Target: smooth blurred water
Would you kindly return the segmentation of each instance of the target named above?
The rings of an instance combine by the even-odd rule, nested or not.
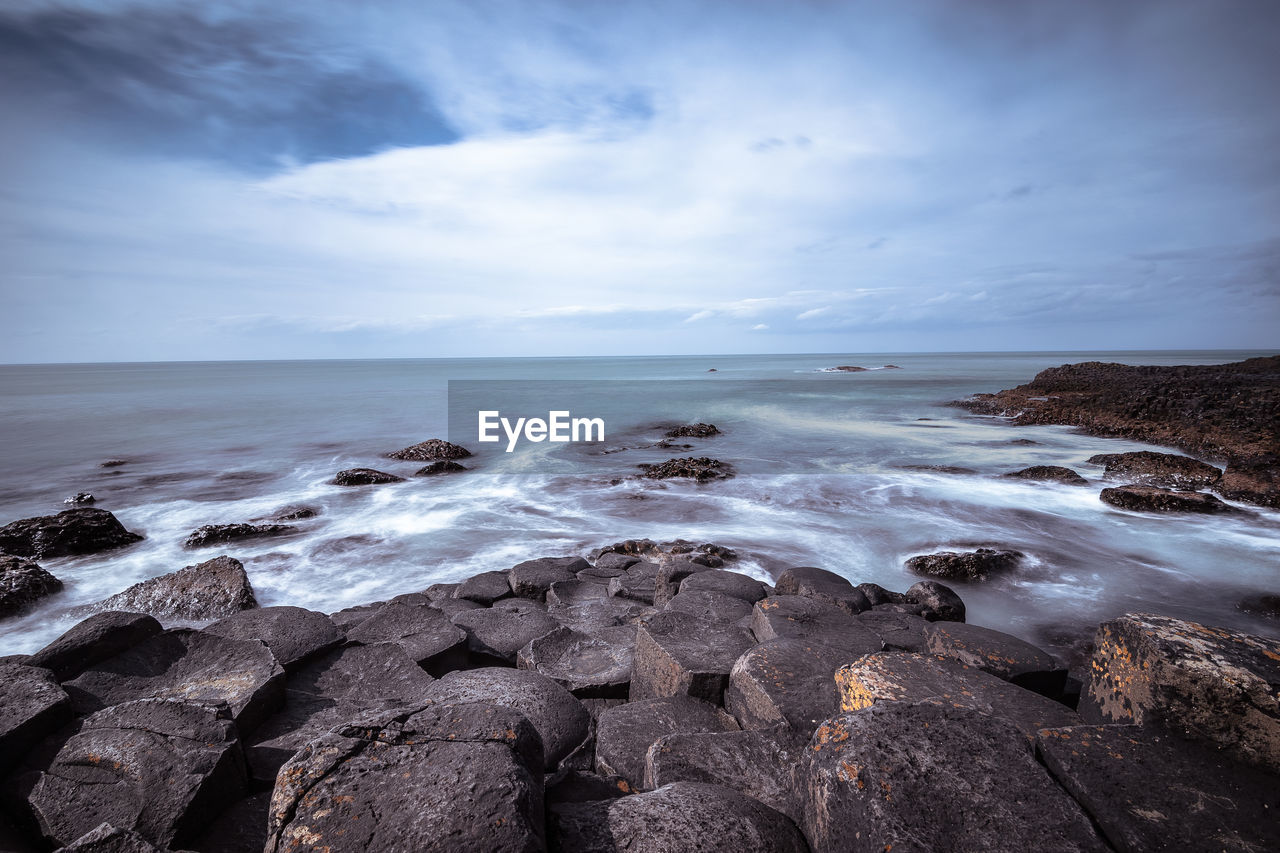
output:
[[[740,568],[765,578],[788,565],[815,565],[901,591],[917,580],[902,569],[906,557],[940,549],[990,545],[1017,548],[1030,556],[1019,576],[983,585],[957,586],[974,621],[1046,643],[1059,626],[1077,629],[1129,610],[1152,610],[1273,635],[1276,625],[1236,610],[1243,593],[1280,590],[1280,514],[1260,509],[1241,517],[1148,516],[1109,509],[1098,500],[1100,468],[1084,462],[1092,454],[1151,448],[1135,442],[1082,436],[1065,427],[1019,427],[945,406],[951,400],[1021,384],[1046,367],[1087,360],[1148,364],[1222,364],[1266,352],[1089,352],[1085,353],[881,354],[533,359],[392,360],[0,366],[0,522],[60,511],[65,496],[86,490],[146,541],[118,552],[43,562],[67,587],[28,615],[0,622],[0,655],[36,649],[75,622],[74,610],[141,580],[226,552],[244,561],[260,601],[331,611],[549,554],[579,553],[623,538],[690,539],[729,545],[743,554]],[[512,454],[469,440],[447,411],[449,380],[501,381],[533,403],[577,382],[593,410],[573,414],[605,417],[610,429],[603,445],[529,445]],[[368,466],[408,476],[420,465],[383,459],[380,454],[451,431],[476,453],[466,474],[349,490],[326,483],[342,467]],[[193,552],[181,548],[186,535],[201,524],[246,521],[299,502],[322,510],[291,536]],[[688,454],[713,456],[736,465],[738,478],[706,484],[636,481],[637,464]],[[663,422],[714,421],[725,435],[688,441],[695,450],[628,449],[658,440]],[[997,475],[1034,464],[1067,465],[1094,481],[1088,489],[1001,479]],[[903,469],[904,465],[961,465],[979,473],[958,475]],[[877,367],[889,362],[903,369],[847,373],[821,372],[839,363]],[[129,464],[102,469],[100,462],[119,458]]]

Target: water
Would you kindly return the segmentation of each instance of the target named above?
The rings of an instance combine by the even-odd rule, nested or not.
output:
[[[1276,624],[1235,609],[1242,594],[1280,589],[1280,513],[1258,509],[1243,517],[1147,516],[1110,509],[1098,500],[1100,468],[1084,461],[1096,453],[1156,448],[1130,441],[1082,436],[1063,426],[1018,427],[944,406],[949,401],[1022,383],[1046,367],[1087,360],[1148,364],[1222,364],[1267,352],[1090,352],[998,354],[874,354],[536,359],[389,360],[0,366],[0,522],[60,511],[63,497],[85,490],[146,541],[118,552],[41,562],[67,585],[30,614],[0,622],[0,655],[33,651],[76,622],[81,607],[148,578],[227,552],[243,561],[262,605],[293,604],[329,612],[546,555],[578,553],[625,538],[688,539],[730,545],[742,555],[740,569],[766,579],[787,565],[815,565],[901,591],[917,580],[902,568],[906,557],[945,548],[1013,547],[1029,555],[1023,570],[1011,579],[958,587],[973,620],[1053,647],[1061,636],[1127,611],[1150,610],[1271,635]],[[503,380],[502,389],[546,410],[568,395],[577,415],[602,416],[610,428],[603,445],[530,444],[509,455],[498,445],[479,445],[448,412],[449,380]],[[686,454],[649,448],[664,422],[715,422],[726,434],[687,442],[738,467],[736,479],[708,483],[635,481],[636,465]],[[444,437],[477,451],[467,474],[350,490],[326,483],[340,469],[365,465],[409,476],[418,464],[382,459],[381,454],[430,437]],[[186,535],[201,524],[249,521],[294,503],[320,510],[293,535],[192,552],[181,548]],[[1034,464],[1066,465],[1095,481],[1089,488],[1000,480],[996,475]],[[822,372],[839,363],[877,367],[888,362],[903,368],[855,373]],[[906,469],[908,465],[961,465],[978,473],[961,475]],[[466,391],[490,386],[455,384],[455,405]],[[120,468],[99,467],[107,459],[128,459]]]

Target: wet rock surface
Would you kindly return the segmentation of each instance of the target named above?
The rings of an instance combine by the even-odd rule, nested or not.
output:
[[[828,601],[854,614],[870,609],[872,604],[865,594],[846,579],[834,573],[815,567],[795,567],[786,569],[778,578],[775,586],[777,595],[795,595],[812,597]]]
[[[159,618],[177,618],[193,620],[213,619],[257,607],[257,602],[242,562],[227,556],[222,556],[164,575],[141,582],[94,605],[95,609],[143,612]]]
[[[1099,496],[1103,502],[1121,509],[1141,512],[1219,514],[1237,513],[1241,511],[1210,494],[1190,491],[1178,491],[1152,486],[1127,485],[1102,489]]]
[[[44,559],[96,553],[123,547],[142,540],[143,536],[127,531],[113,514],[105,510],[85,507],[66,510],[51,516],[34,517],[15,521],[0,527],[0,553],[32,559]]]
[[[685,458],[674,458],[658,464],[642,464],[640,477],[659,480],[677,478],[693,479],[700,482],[731,478],[736,473],[730,464],[708,457],[687,457]]]
[[[232,542],[279,536],[295,532],[295,528],[289,525],[236,523],[230,524],[205,525],[192,532],[184,542],[184,547],[190,549],[206,547]]]
[[[30,610],[41,599],[62,590],[64,583],[32,561],[23,558],[0,554],[0,620]]]
[[[368,645],[383,643],[393,643],[401,647],[411,659],[428,671],[444,672],[461,665],[465,659],[467,634],[460,628],[441,610],[427,604],[413,604],[393,601],[379,608],[368,617],[346,631],[347,641]]]
[[[687,437],[704,438],[722,434],[721,432],[714,424],[700,423],[683,425],[667,430],[664,434],[666,438],[676,438]]]
[[[929,653],[955,661],[964,666],[978,669],[1053,699],[1060,698],[1068,672],[1051,655],[1023,640],[1001,632],[979,626],[953,623],[935,623],[926,630],[926,649]]]
[[[1192,490],[1214,486],[1221,478],[1224,471],[1216,467],[1182,455],[1145,451],[1096,455],[1087,460],[1093,464],[1104,464],[1104,477],[1138,485],[1148,485],[1177,489]]]
[[[636,626],[620,626],[595,630],[589,633],[561,626],[529,642],[518,653],[517,662],[518,668],[533,670],[554,679],[578,698],[625,698],[629,693],[636,633]]]
[[[433,438],[400,450],[386,454],[387,458],[399,460],[424,462],[436,460],[451,460],[470,457],[472,452],[461,446],[444,440]]]
[[[756,642],[747,631],[687,612],[669,610],[644,619],[637,628],[629,698],[633,701],[682,695],[719,705],[723,703],[723,693],[728,684],[729,673],[737,659]]]
[[[146,614],[122,611],[108,611],[93,615],[77,624],[51,643],[31,656],[28,664],[50,669],[58,679],[63,681],[73,678],[90,666],[119,654],[143,641],[160,633],[163,629],[157,620]]]
[[[1055,482],[1067,485],[1087,485],[1088,481],[1077,472],[1069,468],[1060,466],[1037,465],[1002,475],[1006,478],[1045,482]]]
[[[369,468],[354,468],[341,471],[336,474],[331,482],[333,485],[344,486],[362,486],[403,482],[405,478],[392,474]]]
[[[957,553],[947,551],[911,557],[906,562],[906,568],[915,574],[947,580],[979,582],[1014,572],[1024,557],[1021,552],[1008,549],[980,548],[974,551]]]
[[[414,472],[414,476],[419,477],[441,475],[464,472],[470,469],[452,460],[438,460],[425,465]]]

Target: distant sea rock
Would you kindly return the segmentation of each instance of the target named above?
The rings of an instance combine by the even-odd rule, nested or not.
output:
[[[331,483],[340,486],[359,486],[403,482],[405,478],[368,468],[355,468],[341,471],[337,473]]]
[[[682,425],[669,430],[665,433],[665,438],[673,438],[690,437],[703,438],[723,434],[714,424],[700,423],[692,424]]]
[[[1015,550],[1003,550],[980,548],[972,552],[942,552],[912,557],[906,561],[906,568],[916,574],[948,580],[973,581],[985,581],[994,576],[1007,574],[1015,570],[1025,555]]]
[[[184,547],[190,549],[212,546],[229,542],[283,535],[293,532],[297,529],[289,525],[275,524],[252,524],[239,523],[235,524],[204,525],[191,533],[184,542]]]
[[[1004,474],[1002,477],[1045,482],[1056,482],[1068,485],[1087,485],[1088,481],[1072,469],[1059,466],[1039,465]]]
[[[472,456],[471,452],[459,445],[440,439],[432,438],[403,449],[386,454],[387,458],[409,461],[418,461],[422,462],[440,459],[458,459]]]
[[[641,477],[653,479],[689,478],[702,482],[733,477],[735,472],[730,464],[708,457],[689,457],[671,459],[661,463],[651,465],[643,464],[639,466],[644,469]]]
[[[470,469],[452,460],[442,459],[431,462],[419,469],[415,472],[414,476],[431,476],[463,472]]]

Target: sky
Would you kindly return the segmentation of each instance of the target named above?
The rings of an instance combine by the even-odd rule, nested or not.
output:
[[[739,353],[1280,348],[1280,4],[1265,0],[916,0],[910,3],[777,0],[260,2],[256,0],[0,0],[0,362]]]

